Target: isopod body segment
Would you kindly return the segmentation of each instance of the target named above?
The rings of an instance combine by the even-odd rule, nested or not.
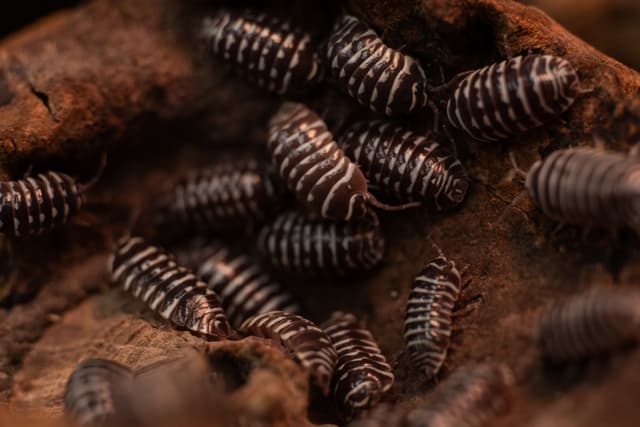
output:
[[[640,293],[634,289],[595,289],[554,304],[542,314],[536,329],[536,340],[543,355],[552,361],[563,362],[579,359],[612,351],[630,343],[637,343],[640,338]]]
[[[213,16],[204,20],[201,33],[213,54],[230,64],[233,69],[242,74],[251,82],[262,88],[281,95],[293,95],[306,92],[316,84],[321,74],[321,61],[309,34],[302,31],[283,19],[248,10],[238,11],[223,8]]]
[[[123,289],[146,304],[151,310],[177,327],[186,329],[195,334],[210,339],[223,339],[233,334],[232,330],[224,314],[222,306],[215,292],[211,290],[188,269],[177,264],[174,257],[158,247],[145,243],[143,239],[138,237],[125,237],[119,240],[116,250],[110,261],[110,268],[113,280],[121,284]]]
[[[436,375],[444,363],[448,351],[452,329],[452,313],[463,285],[461,275],[454,263],[442,255],[430,261],[413,282],[406,309],[404,334],[408,352],[413,363],[430,379]]]
[[[310,378],[321,390],[326,396],[329,392],[332,378],[337,360],[336,351],[330,339],[324,331],[310,321],[296,314],[279,311],[272,311],[247,319],[242,325],[240,329],[244,333],[261,337],[268,338],[281,345],[286,352],[307,371]]]
[[[501,140],[541,125],[567,110],[573,103],[580,92],[578,76],[574,68],[567,60],[557,56],[532,54],[524,56],[519,56],[496,63],[471,72],[459,81],[447,104],[447,116],[452,126],[462,130],[475,139],[482,141],[490,141]]]
[[[262,228],[258,237],[258,249],[264,260],[275,270],[292,273],[318,273],[341,274],[371,270],[380,263],[384,256],[385,240],[376,214],[370,210],[368,217],[354,222],[333,222],[321,220],[309,220],[299,213],[291,211],[279,215],[274,222]]]
[[[388,116],[407,114],[422,108],[427,104],[426,87],[427,83],[425,73],[416,59],[391,48],[385,44],[372,28],[362,21],[351,15],[345,14],[337,20],[327,45],[327,63],[335,84],[363,105],[375,112],[383,113]]]
[[[196,274],[220,297],[227,317],[234,327],[239,327],[247,318],[270,311],[278,310],[290,313],[299,313],[301,309],[299,305],[291,294],[285,290],[282,286],[264,270],[260,264],[251,260],[248,256],[235,253],[220,244],[212,244],[210,253],[196,270]]]
[[[635,158],[612,152],[590,148],[558,149],[542,160],[536,162],[528,171],[525,184],[527,192],[536,205],[549,217],[564,223],[617,229],[625,227],[640,231],[640,161]]]
[[[333,382],[334,397],[338,407],[339,412],[344,419],[350,419],[371,408],[377,404],[385,393],[392,387],[394,380],[392,368],[387,362],[371,332],[361,327],[360,323],[352,313],[334,312],[329,319],[321,326],[330,338],[337,352],[338,357]]]
[[[349,127],[338,139],[341,147],[347,156],[359,166],[370,184],[386,195],[392,197],[401,202],[421,202],[432,210],[441,211],[455,207],[463,201],[469,185],[469,179],[463,166],[449,147],[425,136],[421,136],[389,122],[376,120],[368,122],[358,122]]]

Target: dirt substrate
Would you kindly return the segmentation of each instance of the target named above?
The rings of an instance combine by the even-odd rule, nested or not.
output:
[[[56,168],[81,178],[91,176],[101,152],[110,151],[107,173],[90,194],[87,210],[72,224],[53,233],[8,245],[0,259],[3,307],[0,311],[0,421],[30,423],[21,417],[44,416],[54,425],[59,422],[64,384],[73,367],[85,357],[106,357],[136,368],[172,354],[185,345],[213,354],[223,350],[242,379],[230,392],[230,403],[210,410],[206,423],[221,422],[228,415],[244,414],[240,425],[305,426],[307,387],[295,365],[264,342],[208,344],[184,332],[176,332],[108,282],[107,258],[116,238],[125,230],[132,207],[151,203],[166,182],[192,167],[263,150],[267,120],[281,101],[228,74],[220,63],[209,63],[192,36],[199,18],[210,2],[97,0],[37,23],[0,43],[0,146],[3,176],[18,178],[31,163],[36,171]],[[404,409],[418,407],[435,384],[424,381],[403,352],[402,325],[410,282],[425,262],[436,253],[427,236],[462,267],[473,280],[463,298],[482,297],[477,309],[456,323],[462,327],[441,376],[470,361],[504,361],[515,370],[519,385],[509,413],[491,425],[517,426],[636,426],[639,421],[633,398],[640,385],[640,354],[632,349],[608,357],[564,367],[550,367],[540,361],[530,331],[544,305],[591,287],[639,286],[638,241],[630,232],[591,231],[567,227],[559,230],[526,199],[508,208],[523,186],[509,179],[511,151],[522,166],[529,166],[542,155],[561,147],[593,144],[594,135],[600,136],[609,148],[625,152],[640,137],[640,75],[583,43],[536,9],[506,0],[351,0],[348,9],[372,24],[390,44],[418,57],[431,76],[439,76],[441,64],[447,76],[504,58],[505,41],[513,53],[542,52],[564,56],[578,69],[584,87],[594,89],[554,123],[505,143],[483,144],[457,136],[458,152],[472,178],[467,201],[457,211],[435,216],[422,209],[380,215],[388,246],[383,264],[370,274],[346,278],[281,278],[303,302],[309,318],[320,323],[335,309],[352,311],[365,320],[395,368],[396,382],[388,399]],[[302,100],[325,113],[332,126],[369,115],[338,92],[322,87]],[[338,6],[311,6],[305,3],[274,2],[269,8],[300,20],[319,37],[327,33]],[[337,423],[330,403],[314,395],[309,413],[313,424]],[[429,110],[400,120],[418,132],[432,126]],[[234,245],[252,247],[252,233],[227,236]]]

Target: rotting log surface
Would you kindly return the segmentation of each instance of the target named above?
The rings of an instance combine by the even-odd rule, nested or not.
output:
[[[134,364],[187,342],[198,341],[182,332],[173,332],[117,290],[106,292],[105,254],[127,222],[127,205],[151,200],[159,184],[195,164],[205,164],[219,157],[225,144],[264,142],[266,120],[278,100],[226,74],[220,65],[204,63],[190,35],[202,4],[169,0],[97,1],[45,20],[0,43],[0,146],[4,171],[16,177],[30,161],[37,165],[57,164],[72,172],[90,174],[90,165],[79,165],[104,150],[112,151],[107,173],[91,197],[104,203],[88,211],[95,217],[89,230],[73,224],[57,233],[17,244],[2,270],[16,271],[9,282],[13,288],[31,290],[0,314],[0,398],[17,411],[27,408],[40,413],[59,413],[63,377],[82,356],[107,355],[118,346],[145,342],[127,349],[125,361]],[[321,321],[334,309],[351,310],[366,320],[396,368],[397,382],[389,398],[405,409],[418,405],[432,386],[421,381],[402,350],[402,319],[411,278],[435,251],[425,237],[430,234],[447,255],[467,269],[473,280],[468,296],[482,294],[483,302],[476,311],[459,321],[465,330],[456,340],[444,372],[472,360],[503,360],[516,369],[520,386],[510,414],[494,425],[567,426],[598,426],[608,424],[614,415],[618,425],[637,425],[638,417],[632,398],[640,382],[640,354],[629,352],[569,370],[550,370],[537,360],[529,329],[539,309],[554,300],[593,286],[632,285],[639,280],[637,239],[628,233],[593,232],[583,238],[581,230],[569,227],[554,233],[555,226],[525,200],[507,212],[502,221],[496,221],[523,187],[506,179],[511,167],[507,154],[512,151],[523,168],[557,147],[592,144],[596,134],[612,149],[626,151],[640,134],[640,75],[582,42],[538,10],[507,0],[350,0],[348,8],[371,23],[390,44],[419,57],[431,75],[439,75],[439,63],[448,76],[504,58],[505,42],[514,54],[530,51],[559,54],[575,65],[585,87],[594,89],[557,121],[503,144],[484,144],[459,138],[458,150],[473,179],[468,199],[460,210],[438,216],[419,210],[381,215],[388,240],[388,253],[383,266],[367,276],[338,280],[285,280],[306,303],[311,319]],[[247,416],[254,414],[266,425],[298,426],[305,404],[299,393],[277,394],[269,407],[262,399],[273,395],[240,389]],[[317,109],[328,109],[336,122],[367,114],[333,91],[321,90],[305,99]],[[272,8],[291,15],[325,16],[304,1],[287,7],[283,1]],[[311,412],[314,422],[335,422],[327,403],[316,399]],[[416,130],[429,128],[427,111],[402,120]],[[81,325],[71,330],[79,340],[93,343],[68,354],[69,324]],[[318,34],[330,28],[330,17],[314,23]],[[118,333],[103,333],[103,328],[118,324]],[[78,308],[73,306],[99,290]]]

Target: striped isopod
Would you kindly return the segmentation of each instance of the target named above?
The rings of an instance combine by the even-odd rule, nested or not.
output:
[[[640,292],[634,289],[598,289],[575,296],[565,301],[557,303],[543,313],[537,326],[536,335],[538,345],[546,358],[559,362],[582,358],[610,351],[632,342],[638,342],[640,338]]]
[[[437,374],[444,362],[449,346],[452,329],[452,312],[463,285],[461,275],[454,262],[441,255],[430,261],[413,282],[406,309],[404,334],[407,348],[412,361],[430,380]]]
[[[573,148],[557,150],[544,159],[536,162],[526,174],[526,191],[538,207],[552,219],[567,223],[590,226],[601,226],[613,228],[629,227],[639,231],[640,227],[640,160],[617,153],[588,148]]]
[[[235,327],[239,327],[243,321],[250,317],[267,312],[277,310],[293,313],[300,313],[300,307],[293,297],[258,264],[245,255],[234,254],[229,249],[217,244],[213,244],[209,255],[199,266],[196,270],[197,275],[220,297],[226,314],[231,323]]]
[[[433,390],[424,406],[408,413],[406,422],[402,427],[421,427],[427,425],[431,427],[479,427],[488,425],[491,420],[508,409],[511,396],[511,391],[515,381],[512,371],[504,364],[489,364],[471,364],[459,368]]]
[[[223,163],[208,169],[193,171],[179,181],[157,204],[155,210],[155,219],[158,226],[179,224],[199,229],[224,230],[242,228],[252,223],[261,223],[274,213],[281,204],[283,193],[280,184],[270,167],[256,161],[250,160],[238,162]]]
[[[393,386],[394,376],[392,370],[370,332],[362,328],[354,315],[341,312],[334,312],[329,320],[321,326],[330,338],[336,350],[338,357],[334,375],[333,386],[335,398],[342,418],[349,419],[374,406],[379,402],[383,394]]]
[[[64,173],[50,171],[37,176],[14,181],[0,181],[0,235],[15,238],[44,233],[64,224],[81,209],[84,203],[84,193],[95,184],[101,175],[106,164],[106,156],[103,155],[97,172],[94,177],[85,183],[79,184],[72,178]]]
[[[352,16],[346,14],[339,18],[328,41],[327,52],[327,62],[336,84],[361,104],[369,107],[372,111],[383,113],[389,116],[409,113],[422,108],[427,104],[425,73],[419,63],[413,58],[387,46],[367,24]]]
[[[456,206],[462,202],[468,189],[469,179],[463,166],[450,149],[445,145],[384,121],[358,122],[348,128],[338,141],[345,154],[359,166],[369,182],[385,194],[393,197],[402,202],[420,201],[437,211],[445,210]]]
[[[581,91],[579,87],[579,80],[575,70],[569,62],[562,58],[550,55],[529,55],[515,57],[474,71],[462,78],[457,84],[454,92],[447,104],[447,116],[453,126],[464,131],[476,140],[487,141],[499,140],[541,125],[556,116],[567,110]]]
[[[264,258],[274,269],[285,272],[302,273],[324,272],[341,274],[346,272],[367,271],[376,266],[383,259],[385,242],[377,217],[373,211],[366,218],[355,222],[332,222],[320,220],[310,220],[296,212],[286,212],[278,216],[274,222],[261,230],[258,237],[258,249]]]
[[[241,73],[250,81],[258,86],[281,95],[302,93],[314,86],[320,78],[321,65],[319,57],[309,35],[292,26],[292,24],[279,18],[247,10],[240,12],[225,9],[219,11],[211,18],[205,19],[202,29],[202,36],[210,46],[213,54],[226,61],[237,71]]]
[[[279,311],[272,311],[255,316],[246,320],[239,329],[245,333],[271,339],[282,346],[308,373],[310,377],[326,396],[329,392],[331,381],[337,359],[336,351],[328,335],[312,322],[296,314]]]
[[[363,217],[367,210],[367,203],[383,209],[391,210],[415,206],[416,203],[393,207],[380,203],[368,192],[366,179],[356,164],[350,161],[336,143],[323,120],[315,113],[303,104],[286,102],[270,121],[268,146],[274,164],[283,180],[307,213],[323,218],[337,220],[349,220]]]
[[[232,330],[228,323],[217,295],[211,290],[189,270],[177,264],[174,257],[159,248],[145,243],[143,239],[136,237],[124,237],[119,241],[118,246],[110,262],[111,271],[113,280],[121,283],[124,289],[143,302],[152,310],[177,327],[184,328],[197,335],[212,339],[222,339],[232,335]]]
[[[80,425],[87,425],[104,423],[115,416],[117,411],[114,395],[114,389],[118,383],[130,382],[133,377],[132,370],[118,363],[109,360],[99,359],[89,359],[78,365],[69,378],[66,385],[64,396],[64,413]]]

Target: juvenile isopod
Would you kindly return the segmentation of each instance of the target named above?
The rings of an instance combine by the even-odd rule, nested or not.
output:
[[[363,217],[367,211],[367,203],[385,210],[396,210],[419,205],[419,203],[412,203],[393,207],[379,202],[368,192],[367,181],[358,166],[348,159],[335,142],[333,136],[322,119],[318,115],[303,104],[286,102],[269,122],[269,137],[268,146],[273,162],[286,185],[293,193],[304,210],[310,215],[333,220],[350,220]]]
[[[382,353],[372,334],[367,330],[363,328],[353,314],[340,312],[334,312],[329,320],[320,325],[330,338],[336,350],[338,357],[334,375],[333,386],[334,396],[341,416],[347,420],[375,406],[386,392],[392,387],[394,380],[393,370]]]
[[[490,425],[489,422],[508,409],[515,380],[512,371],[504,364],[474,364],[463,366],[457,369],[446,379],[435,388],[423,406],[410,412],[403,427],[421,427],[427,425],[431,427],[478,427]]]
[[[536,330],[537,343],[545,357],[557,362],[579,359],[612,351],[630,343],[637,343],[640,339],[640,292],[634,289],[598,289],[574,296],[564,301],[556,303],[542,314]]]
[[[463,166],[452,151],[446,144],[441,144],[434,139],[419,135],[389,122],[377,121],[359,122],[349,127],[338,139],[339,143],[345,154],[359,166],[371,186],[401,202],[421,202],[433,210],[441,211],[455,207],[463,201],[469,185],[469,179]]]
[[[113,281],[121,283],[123,289],[142,301],[153,311],[177,327],[186,329],[195,334],[210,339],[223,339],[232,335],[232,330],[224,314],[222,306],[215,292],[211,290],[188,269],[177,264],[175,258],[158,247],[145,243],[143,239],[138,237],[125,237],[119,240],[116,250],[109,263]]]
[[[129,368],[113,361],[102,359],[89,359],[79,364],[75,369],[67,381],[64,396],[64,413],[80,425],[96,425],[112,420],[118,410],[115,403],[114,389],[120,383],[132,381],[133,373]]]
[[[84,203],[84,195],[98,180],[102,173],[106,164],[106,156],[103,155],[98,171],[94,177],[85,183],[81,184],[77,183],[75,179],[63,173],[50,171],[36,176],[14,181],[0,181],[0,235],[6,236],[10,238],[21,238],[29,235],[42,234],[64,224],[81,209]]]
[[[321,70],[320,58],[310,36],[283,19],[248,10],[240,12],[224,9],[204,21],[201,34],[209,45],[213,54],[229,63],[236,71],[242,74],[251,82],[270,91],[281,95],[302,93],[313,87],[320,78]]]
[[[618,229],[625,227],[640,231],[640,206],[638,202],[640,194],[640,162],[637,158],[619,153],[590,148],[571,148],[556,150],[544,159],[536,162],[527,173],[520,171],[526,177],[525,186],[527,192],[535,204],[549,217],[560,222],[591,227]]]
[[[199,278],[203,280],[220,297],[227,317],[234,327],[239,327],[247,318],[270,311],[278,310],[290,313],[300,313],[300,307],[291,294],[265,270],[262,266],[245,255],[235,253],[221,244],[213,243],[210,247],[210,253],[199,265],[195,271]]]
[[[271,339],[275,342],[280,344],[287,353],[308,372],[309,376],[326,396],[329,392],[332,378],[337,359],[336,351],[330,339],[324,331],[310,321],[298,315],[279,311],[272,311],[255,316],[246,320],[239,330],[248,334]]]
[[[558,56],[532,54],[524,56],[519,56],[490,65],[461,76],[451,81],[455,89],[447,104],[447,115],[451,125],[462,130],[475,139],[483,141],[501,140],[541,125],[567,110],[582,91],[579,86],[579,79],[573,66],[566,60]]]
[[[410,56],[388,47],[367,24],[351,15],[345,14],[337,20],[327,46],[327,62],[334,81],[342,90],[354,98],[362,105],[369,107],[372,111],[382,113],[388,116],[406,114],[422,108],[427,104],[426,88],[427,84],[425,73],[417,60]]]
[[[210,168],[192,171],[177,182],[172,189],[159,198],[154,209],[155,222],[158,227],[171,227],[178,226],[203,230],[219,231],[245,228],[249,225],[262,223],[276,212],[281,204],[284,192],[281,184],[269,166],[254,160],[220,163]]]
[[[464,285],[461,274],[454,262],[441,255],[431,260],[413,281],[411,291],[408,299],[404,324],[405,329],[404,333],[407,349],[413,363],[430,379],[436,376],[445,361],[449,347],[455,306]]]
[[[332,222],[324,220],[310,220],[297,212],[286,212],[278,216],[273,223],[263,227],[258,236],[258,249],[266,262],[275,270],[294,273],[309,273],[320,272],[342,274],[350,272],[369,271],[381,262],[384,254],[385,242],[376,214],[370,210],[368,217],[354,222]]]

